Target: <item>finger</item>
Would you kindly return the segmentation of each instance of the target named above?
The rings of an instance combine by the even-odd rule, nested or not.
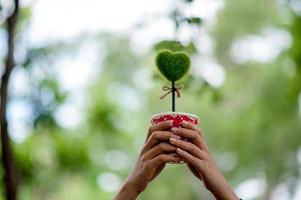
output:
[[[199,147],[202,148],[202,144],[200,135],[199,134],[199,133],[194,130],[189,129],[185,128],[181,128],[173,127],[171,130],[171,132],[182,137],[182,138],[186,138],[189,139],[195,144]]]
[[[193,155],[192,155],[186,151],[180,148],[177,148],[176,151],[177,153],[184,161],[197,169],[201,167],[203,165],[203,161]]]
[[[197,131],[202,137],[202,132],[200,128],[196,125],[192,123],[187,121],[183,121],[182,125],[180,125],[184,128],[186,128]]]
[[[168,141],[171,137],[175,138],[179,138],[179,136],[175,135],[169,131],[156,131],[151,134],[151,135],[144,145],[142,152],[143,152],[147,151],[151,149],[160,142]]]
[[[149,127],[148,134],[147,133],[146,142],[147,140],[151,135],[154,131],[162,131],[166,130],[172,126],[172,120],[170,120],[166,121],[160,122],[156,124]]]
[[[166,163],[177,163],[181,160],[180,159],[176,154],[161,154],[156,157],[150,160],[149,163],[150,166],[148,167],[156,167]]]
[[[143,159],[148,160],[158,156],[159,155],[163,153],[170,153],[174,152],[175,154],[176,148],[176,147],[168,143],[161,143],[159,144],[154,147],[143,156]]]
[[[174,138],[170,138],[170,143],[175,146],[188,152],[196,157],[200,159],[204,159],[205,158],[205,154],[204,153],[199,147],[194,144],[193,143],[184,141],[179,139]]]
[[[209,151],[208,147],[205,142],[203,138],[201,136],[197,131],[193,129],[183,128],[178,128],[174,127],[170,130],[176,135],[178,135],[184,138],[188,138],[189,139],[196,145],[200,148],[206,151]]]

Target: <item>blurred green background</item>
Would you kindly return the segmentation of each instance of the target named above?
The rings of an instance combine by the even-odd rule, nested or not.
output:
[[[177,99],[177,111],[194,113],[200,117],[200,124],[210,149],[217,163],[239,196],[244,199],[276,200],[287,199],[301,199],[301,33],[301,0],[179,0],[161,1],[115,0],[111,1],[53,0],[22,0],[15,41],[16,64],[9,83],[9,99],[7,109],[8,125],[20,177],[19,200],[55,200],[112,199],[114,195],[134,165],[145,138],[151,116],[159,112],[170,111],[170,96],[162,100],[158,99],[164,92],[160,89],[167,84],[158,74],[154,65],[155,52],[163,48],[182,49],[191,55],[192,63],[191,74],[181,81],[185,87],[181,98]],[[183,165],[168,165],[161,175],[151,183],[147,189],[138,199],[145,200],[156,199],[191,200],[214,199]],[[12,7],[12,1],[2,0],[0,10],[0,66],[3,73],[7,50],[5,21]],[[0,167],[1,186],[0,199],[4,199],[3,171]],[[182,45],[172,40],[179,40]]]

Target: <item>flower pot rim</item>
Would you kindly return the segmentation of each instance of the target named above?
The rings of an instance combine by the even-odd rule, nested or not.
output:
[[[178,114],[187,115],[193,117],[197,119],[199,119],[199,117],[197,115],[185,112],[162,112],[160,113],[155,114],[150,118],[153,119],[155,117],[162,115],[171,115]]]

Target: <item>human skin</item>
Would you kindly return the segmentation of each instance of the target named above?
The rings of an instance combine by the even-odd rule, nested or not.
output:
[[[172,125],[171,121],[165,121],[152,126],[149,129],[146,140],[139,157],[133,170],[124,183],[114,200],[135,200],[141,192],[145,190],[147,186],[163,169],[167,163],[179,163],[180,161],[184,161],[192,172],[218,200],[237,200],[239,199],[235,194],[218,168],[211,156],[208,148],[202,136],[201,130],[195,125],[188,122],[183,122],[182,127],[178,128],[173,127],[171,131],[167,131]],[[182,140],[183,138],[188,139],[189,141]],[[166,143],[166,141],[170,141],[170,143]]]
[[[190,141],[185,141],[181,139],[174,138],[170,138],[170,143],[177,147],[176,151],[180,158],[186,162],[190,170],[199,180],[203,182],[204,186],[214,195],[216,199],[221,200],[237,200],[239,199],[236,195],[231,187],[228,183],[223,175],[220,171],[210,154],[209,149],[207,145],[204,140],[202,132],[197,126],[189,122],[184,121],[181,128],[172,128],[171,130],[174,134],[187,139]]]
[[[142,192],[153,179],[158,176],[163,169],[167,163],[177,163],[181,161],[176,152],[176,147],[172,145],[168,142],[170,138],[180,139],[180,137],[167,130],[172,126],[172,121],[167,121],[156,124],[150,127],[148,131],[147,137],[138,159],[132,172],[130,173],[122,187],[117,195],[113,200],[132,200],[136,199],[138,195]]]

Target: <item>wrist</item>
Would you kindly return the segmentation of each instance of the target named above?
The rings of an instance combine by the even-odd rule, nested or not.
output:
[[[123,186],[121,188],[117,195],[114,199],[115,200],[135,200],[138,196],[141,193],[137,190],[136,190],[134,185],[128,182],[125,182]]]
[[[218,188],[220,189],[216,188],[212,188],[210,191],[215,197],[218,200],[239,200],[239,199],[232,188],[228,183],[224,183],[226,184],[222,184],[224,185]]]

